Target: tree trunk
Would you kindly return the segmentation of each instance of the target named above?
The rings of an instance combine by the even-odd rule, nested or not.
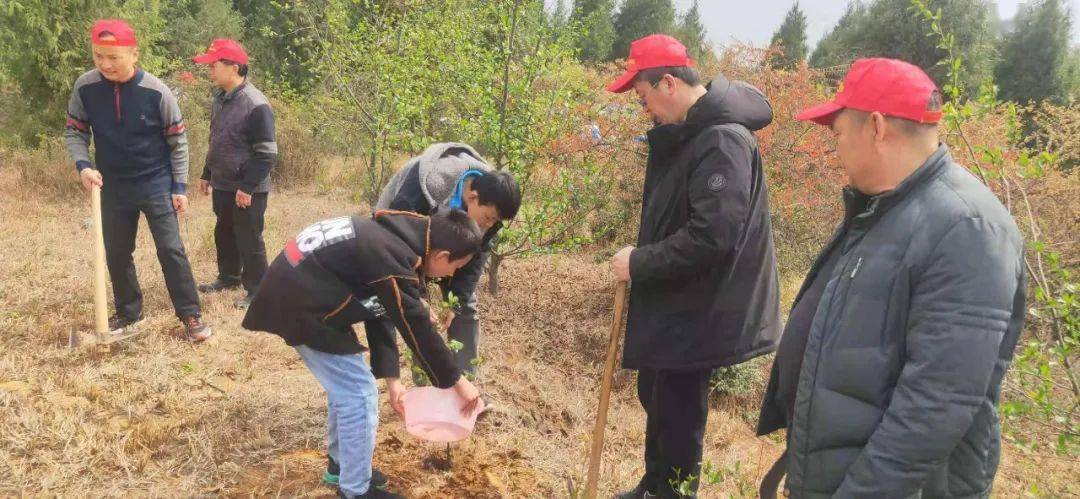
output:
[[[489,291],[493,296],[497,296],[500,288],[499,283],[499,269],[503,260],[502,256],[496,254],[492,254],[489,261],[488,273],[489,281],[488,283]]]

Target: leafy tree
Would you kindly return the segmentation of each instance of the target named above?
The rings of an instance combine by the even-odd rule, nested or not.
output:
[[[1022,4],[1013,24],[1013,30],[1005,36],[1000,49],[1001,59],[996,68],[995,75],[1001,98],[1025,103],[1042,101],[1047,99],[1064,100],[1067,93],[1065,66],[1069,56],[1069,40],[1071,25],[1068,11],[1060,0],[1042,0],[1037,2]]]
[[[76,0],[61,2],[49,0],[8,0],[0,9],[0,69],[18,87],[19,99],[9,104],[18,108],[28,118],[16,132],[23,141],[35,146],[45,136],[53,134],[63,126],[66,104],[75,80],[81,73],[93,67],[88,32],[94,20],[101,18],[123,18],[131,23],[139,38],[140,66],[156,73],[166,65],[158,44],[162,37],[164,22],[158,2],[135,0]]]
[[[686,46],[691,57],[700,63],[705,63],[715,58],[707,38],[707,31],[701,19],[698,0],[694,0],[690,8],[681,18],[677,31],[677,38]]]
[[[844,66],[859,57],[877,56],[903,59],[924,68],[939,84],[947,78],[947,69],[941,62],[948,56],[927,33],[920,23],[911,22],[910,0],[873,0],[866,4],[851,4],[837,26],[822,40],[811,59],[811,64],[816,67]],[[934,0],[928,3],[931,10],[941,11],[942,27],[953,38],[955,51],[968,65],[961,83],[966,87],[976,89],[992,77],[995,36],[997,22],[995,6],[987,0]]]
[[[554,27],[561,29],[565,27],[569,20],[571,13],[567,11],[567,5],[565,0],[557,0],[554,8],[550,15],[549,23]]]
[[[1066,100],[1070,105],[1080,99],[1080,47],[1073,47],[1067,59],[1063,71],[1065,88],[1067,95]]]
[[[627,57],[631,43],[638,39],[651,34],[662,33],[673,34],[675,27],[675,9],[671,0],[625,0],[614,22],[616,36],[611,51],[614,58],[619,59]]]
[[[807,19],[805,13],[801,10],[797,1],[786,15],[783,23],[771,38],[770,45],[775,48],[779,47],[780,51],[772,56],[770,63],[773,68],[790,70],[796,68],[800,62],[806,59],[808,51],[806,30],[807,26]]]
[[[231,0],[174,0],[162,3],[162,18],[169,20],[163,27],[164,31],[159,42],[163,54],[170,56],[167,62],[168,69],[174,69],[191,63],[189,58],[205,51],[214,38],[231,38],[240,40],[244,37],[243,20],[239,13],[233,10]],[[252,60],[253,64],[258,64],[261,60]]]
[[[614,0],[575,0],[570,19],[584,32],[577,42],[580,60],[590,62],[601,62],[610,60],[611,50],[615,37],[615,31],[613,21],[615,4]]]
[[[264,80],[270,87],[283,92],[308,93],[321,80],[314,63],[322,57],[322,45],[316,41],[315,26],[326,24],[326,13],[335,2],[268,1],[264,0],[233,0],[233,8],[243,17],[246,30],[245,46],[254,61],[272,61],[276,71],[263,73]],[[348,13],[353,20],[359,11],[376,9],[377,2],[370,0],[358,0],[349,4]]]
[[[504,229],[495,245],[489,265],[489,286],[498,288],[498,271],[504,259],[581,244],[579,233],[582,217],[604,200],[605,180],[596,169],[560,170],[553,178],[548,146],[559,139],[576,134],[582,122],[574,110],[596,90],[586,87],[584,69],[573,61],[574,39],[568,29],[560,31],[539,0],[492,2],[485,0],[401,0],[384,4],[365,15],[355,16],[347,0],[328,3],[324,25],[309,19],[323,55],[315,64],[329,93],[311,106],[323,131],[341,141],[348,156],[365,158],[359,186],[360,200],[372,203],[404,153],[416,153],[434,141],[462,141],[474,145],[496,168],[510,170],[521,185],[525,201],[517,220]]]

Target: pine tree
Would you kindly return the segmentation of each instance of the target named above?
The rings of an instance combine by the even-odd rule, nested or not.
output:
[[[611,60],[610,54],[615,35],[613,21],[615,5],[613,0],[575,0],[570,15],[570,21],[583,31],[578,43],[579,57],[582,61],[599,62]]]
[[[619,59],[627,57],[631,43],[636,40],[645,36],[658,33],[673,34],[675,27],[675,10],[672,0],[625,0],[614,22],[616,36],[611,51],[613,57]]]
[[[1069,51],[1070,18],[1061,0],[1043,0],[1022,5],[1013,24],[1013,31],[1007,34],[1000,49],[1001,59],[995,70],[996,81],[999,87],[1001,98],[1026,103],[1051,99],[1064,100],[1068,92],[1066,80],[1070,75],[1065,74]]]
[[[845,45],[849,42],[844,38],[849,38],[864,21],[866,10],[864,5],[856,1],[850,1],[847,6],[845,12],[834,27],[827,33],[820,40],[811,55],[809,61],[810,66],[819,68],[832,66],[848,62],[854,58],[852,47]]]
[[[808,55],[806,27],[807,29],[807,19],[805,13],[801,10],[797,1],[788,12],[782,24],[774,34],[769,45],[775,48],[779,46],[780,51],[771,56],[770,65],[774,68],[791,70],[796,68]]]
[[[708,44],[706,29],[701,19],[698,0],[694,0],[692,6],[682,17],[677,32],[677,38],[686,46],[691,57],[699,62],[704,63],[715,56]]]
[[[1080,46],[1072,48],[1069,56],[1066,61],[1063,72],[1065,95],[1065,102],[1070,105],[1080,100]]]
[[[863,5],[857,2],[850,4],[847,13],[833,30],[820,42],[811,59],[811,65],[817,67],[845,66],[860,57],[887,57],[905,60],[923,68],[939,84],[947,79],[948,68],[939,63],[948,55],[938,46],[938,39],[927,35],[929,28],[926,22],[912,11],[910,0],[872,0]],[[997,24],[996,11],[991,0],[934,0],[930,4],[931,9],[942,11],[942,29],[954,37],[955,46],[965,65],[963,85],[974,90],[992,77]]]

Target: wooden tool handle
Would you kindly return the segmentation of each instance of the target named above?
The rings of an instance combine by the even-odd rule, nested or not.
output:
[[[91,190],[91,200],[94,253],[94,307],[95,333],[102,335],[109,333],[106,296],[106,265],[102,223],[100,187],[94,185]]]
[[[618,346],[623,327],[623,312],[626,299],[627,283],[621,280],[616,286],[613,321],[609,337],[607,352],[596,419],[593,431],[588,471],[584,495],[586,499],[596,499],[600,466],[610,395],[618,350]]]

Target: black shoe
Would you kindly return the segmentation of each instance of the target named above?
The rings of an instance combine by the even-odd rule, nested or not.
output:
[[[241,310],[246,310],[250,305],[252,301],[253,297],[253,293],[248,293],[242,298],[238,300],[234,303],[234,308]]]
[[[337,486],[339,482],[340,468],[339,464],[332,458],[328,456],[328,462],[326,472],[324,473],[323,480],[325,484]],[[383,473],[377,469],[373,468],[370,485],[372,488],[385,489],[389,483],[388,477]]]
[[[204,293],[211,293],[225,290],[234,289],[240,287],[240,281],[225,280],[219,277],[209,284],[203,284],[198,286],[198,291]]]
[[[629,491],[620,493],[614,496],[615,499],[643,499],[656,497],[655,492],[649,490],[645,484],[643,479],[635,488]]]
[[[337,495],[339,498],[346,499],[404,499],[405,496],[390,492],[374,487],[369,487],[368,491],[365,494],[349,496],[339,489]]]
[[[115,313],[114,315],[108,318],[108,325],[109,331],[115,331],[123,329],[136,323],[144,319],[141,315],[136,318],[128,318]]]

